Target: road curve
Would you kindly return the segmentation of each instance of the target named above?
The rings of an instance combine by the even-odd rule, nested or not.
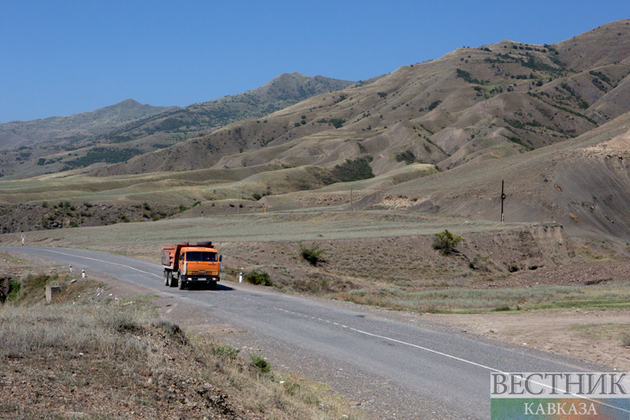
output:
[[[3,250],[19,252],[70,264],[78,270],[94,271],[109,275],[119,280],[154,290],[159,296],[170,297],[180,305],[188,305],[205,310],[214,318],[252,334],[230,338],[235,342],[242,340],[257,340],[259,347],[282,352],[284,364],[292,370],[303,370],[320,373],[318,380],[336,377],[342,385],[336,390],[357,401],[365,400],[381,407],[375,410],[377,418],[413,418],[486,419],[490,417],[490,373],[496,371],[519,372],[562,372],[582,370],[590,368],[581,362],[565,360],[548,354],[456,333],[447,329],[437,329],[422,325],[421,316],[413,323],[397,321],[395,316],[378,316],[378,310],[343,303],[271,293],[229,282],[220,284],[218,291],[190,290],[182,291],[164,286],[161,266],[151,262],[104,253],[83,250],[29,247],[0,247]]]

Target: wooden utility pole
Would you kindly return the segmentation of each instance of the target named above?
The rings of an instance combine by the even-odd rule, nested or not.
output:
[[[506,196],[504,193],[504,180],[502,180],[501,199],[501,223],[505,222],[504,221],[504,201],[506,197]]]
[[[352,213],[354,211],[353,206],[353,190],[351,185],[350,187],[350,199],[351,209]]]

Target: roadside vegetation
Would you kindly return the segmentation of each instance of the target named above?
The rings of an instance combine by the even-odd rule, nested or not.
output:
[[[546,310],[573,309],[595,310],[612,309],[630,309],[630,282],[602,286],[595,288],[588,286],[553,286],[543,285],[525,288],[500,288],[477,289],[463,288],[440,288],[436,290],[404,290],[394,287],[382,287],[374,289],[357,289],[333,296],[338,299],[363,304],[398,310],[433,313],[478,313],[499,311]]]
[[[324,250],[319,249],[319,245],[315,245],[311,248],[305,247],[300,241],[299,245],[300,249],[300,255],[304,260],[308,262],[313,266],[317,266],[322,259],[322,255],[324,254]]]
[[[333,394],[326,385],[306,381],[297,374],[282,375],[274,372],[272,364],[261,354],[240,355],[239,350],[206,337],[188,334],[175,324],[161,318],[151,303],[153,296],[142,296],[122,301],[112,300],[102,283],[83,279],[73,282],[66,276],[42,274],[28,274],[15,283],[7,300],[0,308],[0,384],[4,395],[0,410],[0,418],[66,418],[79,416],[89,418],[200,418],[243,419],[266,418],[289,419],[300,418],[321,419],[358,418],[359,412],[351,412],[341,398]],[[46,304],[44,296],[45,287],[52,284],[62,286],[62,292],[56,295],[52,304]]]

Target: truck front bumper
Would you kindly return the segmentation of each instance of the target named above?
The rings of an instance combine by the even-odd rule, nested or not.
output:
[[[195,282],[209,282],[213,281],[216,282],[220,281],[220,277],[218,276],[183,276],[181,277],[180,281],[197,283]]]

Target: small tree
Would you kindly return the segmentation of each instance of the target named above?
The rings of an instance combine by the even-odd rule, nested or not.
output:
[[[432,246],[433,248],[441,251],[445,255],[451,254],[457,244],[462,241],[463,238],[460,236],[453,236],[453,234],[447,230],[445,230],[442,232],[434,235],[434,241]]]

